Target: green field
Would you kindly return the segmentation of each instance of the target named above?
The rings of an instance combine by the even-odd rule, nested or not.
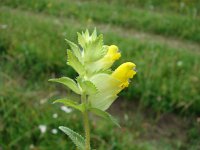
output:
[[[72,41],[77,41],[76,33],[88,28],[91,32],[96,26],[98,33],[104,33],[104,43],[108,45],[114,44],[119,46],[123,58],[116,62],[113,68],[126,61],[133,61],[137,66],[137,74],[129,88],[123,91],[118,100],[109,111],[118,119],[122,127],[121,129],[114,127],[113,125],[92,116],[92,146],[99,150],[178,150],[196,150],[200,149],[200,123],[199,119],[200,107],[200,2],[196,0],[189,1],[185,0],[170,2],[166,0],[162,3],[158,0],[126,0],[122,2],[118,0],[103,0],[102,2],[86,0],[82,1],[78,0],[71,1],[61,0],[56,1],[50,0],[39,1],[29,0],[0,0],[0,116],[0,149],[7,150],[35,149],[33,150],[75,149],[70,140],[60,131],[54,135],[51,131],[61,125],[67,126],[83,134],[82,121],[77,111],[67,114],[60,109],[60,105],[52,105],[52,100],[65,95],[71,91],[59,85],[47,83],[49,78],[65,76],[76,77],[75,71],[66,65],[66,49],[69,47],[64,39],[66,38]],[[47,125],[47,133],[41,134],[38,125]],[[58,117],[52,117],[56,113]]]

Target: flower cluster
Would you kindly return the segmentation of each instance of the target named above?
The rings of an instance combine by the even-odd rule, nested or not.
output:
[[[88,97],[88,101],[87,105],[90,107],[97,108],[103,110],[103,111],[109,108],[109,107],[117,97],[118,93],[129,85],[130,80],[136,73],[135,69],[136,65],[131,62],[126,62],[119,66],[116,70],[112,71],[111,67],[115,61],[121,57],[121,53],[116,45],[104,45],[103,40],[103,35],[97,36],[96,30],[90,35],[87,29],[86,32],[82,32],[82,34],[78,33],[78,41],[79,45],[76,44],[68,40],[65,40],[69,43],[71,50],[67,50],[67,55],[68,60],[67,64],[74,68],[79,75],[75,81],[66,77],[61,78],[57,79],[51,79],[51,81],[61,82],[66,85],[70,88],[76,93],[80,95],[85,92]]]

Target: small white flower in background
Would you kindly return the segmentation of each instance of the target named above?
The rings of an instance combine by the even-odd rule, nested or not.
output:
[[[58,116],[58,115],[59,114],[55,113],[51,116],[56,119]]]
[[[0,27],[2,29],[6,29],[7,27],[7,25],[5,24],[1,24]]]
[[[200,123],[200,117],[197,117],[197,123]]]
[[[152,10],[154,10],[154,6],[153,5],[149,5],[149,9]]]
[[[67,32],[64,32],[62,34],[65,38],[67,34]]]
[[[179,67],[183,65],[183,62],[182,61],[178,61],[177,63],[177,67],[178,65]]]
[[[57,19],[56,19],[53,21],[55,25],[60,25],[62,23]]]
[[[181,2],[180,5],[180,9],[183,9],[185,7],[185,3],[183,2]]]
[[[53,129],[51,130],[52,134],[57,134],[58,132],[58,130],[57,129]]]
[[[45,125],[40,125],[38,126],[40,130],[40,131],[42,134],[46,132],[47,128],[47,126]]]
[[[62,110],[67,113],[71,113],[72,111],[72,109],[68,107],[65,106],[61,106],[61,110]]]
[[[34,149],[35,146],[32,144],[28,147],[31,149]]]
[[[48,99],[46,98],[40,100],[40,104],[42,104],[46,103]]]
[[[159,95],[157,98],[157,102],[158,100],[160,102],[162,99],[161,95],[160,97]]]
[[[129,120],[129,118],[128,114],[125,114],[124,116],[124,120],[127,121]]]

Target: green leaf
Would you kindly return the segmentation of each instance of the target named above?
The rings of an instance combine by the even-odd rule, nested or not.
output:
[[[66,98],[61,98],[63,99],[58,99],[53,102],[54,103],[61,103],[65,105],[66,106],[68,106],[78,110],[82,112],[84,111],[84,108],[82,104],[78,104],[78,103],[73,101]]]
[[[77,80],[80,86],[84,92],[86,92],[87,95],[93,95],[97,93],[98,91],[96,87],[92,82],[88,80],[83,80],[82,82],[82,80],[78,78]]]
[[[68,61],[67,64],[74,68],[79,75],[80,75],[84,74],[85,70],[84,67],[79,60],[72,52],[71,50],[67,50]]]
[[[81,51],[79,47],[77,47],[79,46],[74,43],[66,39],[65,39],[68,43],[76,57],[81,61],[82,57],[81,59]]]
[[[98,116],[99,116],[107,120],[112,122],[113,123],[117,126],[120,127],[120,126],[117,121],[113,116],[106,112],[97,108],[89,108],[89,110]]]
[[[69,137],[77,147],[79,150],[85,150],[85,139],[79,134],[69,128],[62,126],[60,126],[59,129],[69,136]]]
[[[60,78],[50,79],[47,81],[56,82],[63,84],[69,88],[76,93],[79,94],[81,93],[79,88],[75,81],[70,78],[66,77],[62,77]]]

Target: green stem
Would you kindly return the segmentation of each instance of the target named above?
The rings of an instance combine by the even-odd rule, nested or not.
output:
[[[85,140],[86,138],[85,145],[85,150],[90,150],[90,133],[89,118],[89,114],[87,110],[86,109],[83,113],[84,128],[85,130]],[[83,93],[81,97],[82,101],[82,103],[87,104],[87,98],[85,93]]]
[[[89,121],[88,112],[86,112],[88,111],[84,112],[83,117],[84,117],[84,121],[85,135],[86,140],[85,144],[85,148],[86,150],[90,150],[90,132]]]

